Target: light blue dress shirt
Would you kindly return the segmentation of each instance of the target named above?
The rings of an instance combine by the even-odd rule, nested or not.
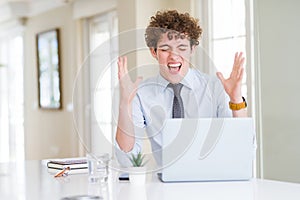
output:
[[[157,163],[161,163],[161,158],[160,151],[162,144],[160,131],[165,119],[172,118],[172,107],[174,94],[172,88],[168,87],[169,82],[160,75],[146,80],[141,83],[132,104],[132,116],[135,129],[135,136],[136,138],[134,147],[130,152],[126,153],[121,150],[116,141],[116,155],[119,162],[122,166],[131,166],[128,157],[132,154],[142,151],[143,140],[148,139],[150,140],[153,155]],[[232,117],[232,112],[228,107],[229,98],[225,92],[223,86],[217,77],[205,74],[196,69],[190,68],[187,74],[181,82],[184,85],[181,91],[181,96],[183,101],[185,118],[225,117]],[[145,138],[145,130],[147,134]]]

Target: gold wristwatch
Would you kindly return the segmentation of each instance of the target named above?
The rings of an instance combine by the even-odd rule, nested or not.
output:
[[[246,101],[244,97],[242,97],[243,101],[242,103],[234,104],[236,103],[229,102],[229,106],[231,110],[239,110],[247,107],[247,105]]]

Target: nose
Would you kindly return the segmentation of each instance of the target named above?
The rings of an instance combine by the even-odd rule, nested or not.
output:
[[[170,58],[174,59],[179,57],[179,53],[173,50],[171,52],[170,50],[169,57]]]

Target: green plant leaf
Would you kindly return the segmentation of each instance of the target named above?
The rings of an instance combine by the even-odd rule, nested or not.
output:
[[[146,164],[142,161],[144,161],[145,155],[143,155],[140,151],[136,156],[133,154],[132,153],[130,158],[129,158],[131,162],[133,167],[142,167]]]

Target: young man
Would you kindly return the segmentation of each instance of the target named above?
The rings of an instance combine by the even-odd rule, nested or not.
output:
[[[175,117],[193,118],[208,117],[246,117],[247,115],[245,99],[241,95],[241,84],[244,70],[243,66],[244,60],[242,53],[236,53],[231,76],[226,80],[220,72],[216,73],[219,79],[204,74],[190,66],[190,59],[195,50],[202,32],[197,20],[193,18],[187,13],[181,14],[174,10],[158,12],[152,17],[145,34],[145,39],[152,55],[157,61],[159,65],[159,74],[155,77],[146,80],[141,83],[142,78],[138,77],[136,81],[132,82],[128,75],[127,64],[127,57],[120,57],[118,63],[120,90],[120,99],[118,125],[116,136],[117,148],[117,156],[121,165],[128,165],[126,154],[136,153],[142,150],[142,139],[145,129],[151,144],[153,153],[156,161],[160,162],[160,157],[154,153],[161,149],[161,138],[160,131],[165,119]],[[177,104],[175,109],[173,104]]]

